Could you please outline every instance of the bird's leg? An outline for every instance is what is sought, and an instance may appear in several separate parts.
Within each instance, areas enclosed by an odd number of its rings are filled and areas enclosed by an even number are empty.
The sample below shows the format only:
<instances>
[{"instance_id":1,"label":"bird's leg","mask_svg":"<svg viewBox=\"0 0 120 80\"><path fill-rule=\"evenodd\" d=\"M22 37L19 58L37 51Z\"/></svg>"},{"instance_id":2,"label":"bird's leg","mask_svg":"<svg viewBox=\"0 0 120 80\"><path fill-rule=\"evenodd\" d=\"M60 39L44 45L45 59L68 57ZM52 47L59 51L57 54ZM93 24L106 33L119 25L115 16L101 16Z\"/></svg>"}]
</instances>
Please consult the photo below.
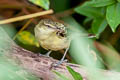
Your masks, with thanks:
<instances>
[{"instance_id":1,"label":"bird's leg","mask_svg":"<svg viewBox=\"0 0 120 80\"><path fill-rule=\"evenodd\" d=\"M50 55L50 53L53 51L49 51L45 54L48 58Z\"/></svg>"},{"instance_id":2,"label":"bird's leg","mask_svg":"<svg viewBox=\"0 0 120 80\"><path fill-rule=\"evenodd\" d=\"M55 64L53 65L55 66L59 66L57 65L63 64L61 63L67 60L64 60L67 53L69 49L68 47L65 51L65 52L61 60Z\"/></svg>"}]
</instances>

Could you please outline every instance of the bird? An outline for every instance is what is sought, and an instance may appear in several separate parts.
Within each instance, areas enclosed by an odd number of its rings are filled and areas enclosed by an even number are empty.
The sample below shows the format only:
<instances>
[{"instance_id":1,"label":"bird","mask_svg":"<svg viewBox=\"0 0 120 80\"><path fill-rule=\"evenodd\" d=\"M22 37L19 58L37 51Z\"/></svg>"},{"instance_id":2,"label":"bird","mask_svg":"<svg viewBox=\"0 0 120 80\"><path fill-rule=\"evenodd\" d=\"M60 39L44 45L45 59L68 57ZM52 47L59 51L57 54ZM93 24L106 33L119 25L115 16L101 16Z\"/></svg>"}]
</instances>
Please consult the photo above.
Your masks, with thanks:
<instances>
[{"instance_id":1,"label":"bird","mask_svg":"<svg viewBox=\"0 0 120 80\"><path fill-rule=\"evenodd\" d=\"M48 52L46 55L49 56L52 51L56 51L60 50L65 49L64 55L63 56L59 62L56 64L58 65L62 63L63 62L66 55L69 49L70 43L70 41L68 37L67 36L67 31L66 26L62 23L49 19L44 19L40 20L40 22L35 26L34 31L36 40L39 42L40 46L49 51Z\"/></svg>"}]
</instances>

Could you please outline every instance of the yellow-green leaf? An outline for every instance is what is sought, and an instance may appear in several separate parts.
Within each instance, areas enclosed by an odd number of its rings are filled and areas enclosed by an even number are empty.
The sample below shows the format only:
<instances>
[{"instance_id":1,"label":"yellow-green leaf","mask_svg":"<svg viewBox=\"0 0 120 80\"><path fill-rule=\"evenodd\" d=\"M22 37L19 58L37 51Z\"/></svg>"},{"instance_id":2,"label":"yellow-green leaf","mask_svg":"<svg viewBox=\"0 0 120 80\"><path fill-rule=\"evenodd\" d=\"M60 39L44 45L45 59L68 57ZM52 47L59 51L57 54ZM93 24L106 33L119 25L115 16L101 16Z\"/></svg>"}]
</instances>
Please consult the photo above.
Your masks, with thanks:
<instances>
[{"instance_id":1,"label":"yellow-green leaf","mask_svg":"<svg viewBox=\"0 0 120 80\"><path fill-rule=\"evenodd\" d=\"M36 45L34 46L39 47L39 44L35 38L34 35L27 31L23 31L19 33L18 33L16 38L22 43L28 45Z\"/></svg>"},{"instance_id":2,"label":"yellow-green leaf","mask_svg":"<svg viewBox=\"0 0 120 80\"><path fill-rule=\"evenodd\" d=\"M50 9L49 8L50 3L49 0L28 0L31 2L45 9L46 10Z\"/></svg>"}]
</instances>

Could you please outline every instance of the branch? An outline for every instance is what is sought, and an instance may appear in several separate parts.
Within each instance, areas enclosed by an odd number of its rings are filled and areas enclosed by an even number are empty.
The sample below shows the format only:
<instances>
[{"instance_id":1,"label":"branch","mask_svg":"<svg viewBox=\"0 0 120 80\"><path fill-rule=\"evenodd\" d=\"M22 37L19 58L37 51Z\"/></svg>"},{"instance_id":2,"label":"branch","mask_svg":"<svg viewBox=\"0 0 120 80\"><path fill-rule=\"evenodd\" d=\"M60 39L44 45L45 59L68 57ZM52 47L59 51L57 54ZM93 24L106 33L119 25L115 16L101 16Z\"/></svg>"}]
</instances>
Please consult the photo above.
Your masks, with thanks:
<instances>
[{"instance_id":1,"label":"branch","mask_svg":"<svg viewBox=\"0 0 120 80\"><path fill-rule=\"evenodd\" d=\"M58 78L60 77L56 76L56 74L51 70L55 70L63 74L72 80L73 80L73 79L69 72L67 71L66 66L70 66L72 68L77 72L81 74L83 78L83 80L89 80L88 77L90 73L86 70L88 69L84 67L76 64L66 63L64 63L56 67L53 67L53 64L57 62L59 60L56 60L50 57L46 57L41 55L38 56L38 55L34 53L24 49L16 45L13 45L12 48L11 52L9 52L13 54L9 56L12 56L13 59L18 62L18 61L20 62L16 64L18 64L34 74L39 77L43 79L44 80L62 80ZM114 75L118 77L120 76L120 73L111 71L104 70L100 70L103 75L104 73L105 77L117 78L115 77L114 76ZM96 76L95 74L94 76Z\"/></svg>"}]
</instances>

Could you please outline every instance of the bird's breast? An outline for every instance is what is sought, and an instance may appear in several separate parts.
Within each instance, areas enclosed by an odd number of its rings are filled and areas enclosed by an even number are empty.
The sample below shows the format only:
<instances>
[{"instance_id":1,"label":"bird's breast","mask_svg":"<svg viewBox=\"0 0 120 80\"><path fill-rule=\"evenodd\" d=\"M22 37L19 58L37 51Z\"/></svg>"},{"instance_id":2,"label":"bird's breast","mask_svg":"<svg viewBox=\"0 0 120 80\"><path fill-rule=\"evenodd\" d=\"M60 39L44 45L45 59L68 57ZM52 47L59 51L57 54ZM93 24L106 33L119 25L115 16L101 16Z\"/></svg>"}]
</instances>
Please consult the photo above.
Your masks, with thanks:
<instances>
[{"instance_id":1,"label":"bird's breast","mask_svg":"<svg viewBox=\"0 0 120 80\"><path fill-rule=\"evenodd\" d=\"M41 28L36 27L35 30L35 36L38 41L39 41L40 45L41 46L46 49L49 50L57 51L58 50L65 49L65 48L69 47L70 42L69 41L67 38L68 37L61 37L56 34L55 30L43 27L39 27Z\"/></svg>"},{"instance_id":2,"label":"bird's breast","mask_svg":"<svg viewBox=\"0 0 120 80\"><path fill-rule=\"evenodd\" d=\"M48 38L54 31L54 30L43 27L38 28L40 27L35 27L34 32L35 32L35 36L37 40L43 40Z\"/></svg>"},{"instance_id":3,"label":"bird's breast","mask_svg":"<svg viewBox=\"0 0 120 80\"><path fill-rule=\"evenodd\" d=\"M60 38L57 36L49 36L47 39L43 40L41 40L39 41L41 46L46 49L49 50L57 51L58 50L64 49L68 47L69 47L70 42L69 41L67 38Z\"/></svg>"}]
</instances>

